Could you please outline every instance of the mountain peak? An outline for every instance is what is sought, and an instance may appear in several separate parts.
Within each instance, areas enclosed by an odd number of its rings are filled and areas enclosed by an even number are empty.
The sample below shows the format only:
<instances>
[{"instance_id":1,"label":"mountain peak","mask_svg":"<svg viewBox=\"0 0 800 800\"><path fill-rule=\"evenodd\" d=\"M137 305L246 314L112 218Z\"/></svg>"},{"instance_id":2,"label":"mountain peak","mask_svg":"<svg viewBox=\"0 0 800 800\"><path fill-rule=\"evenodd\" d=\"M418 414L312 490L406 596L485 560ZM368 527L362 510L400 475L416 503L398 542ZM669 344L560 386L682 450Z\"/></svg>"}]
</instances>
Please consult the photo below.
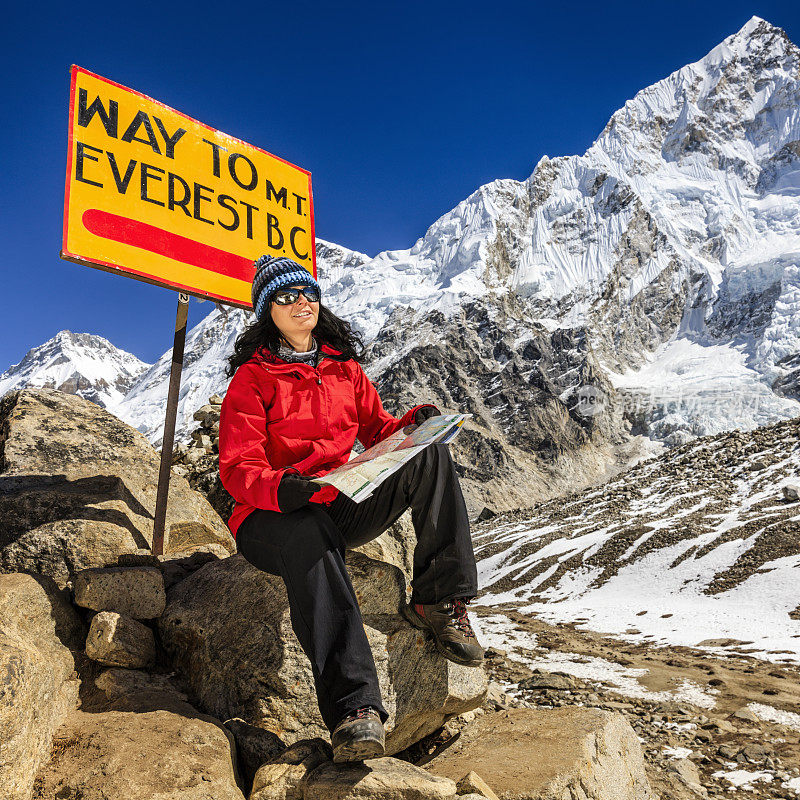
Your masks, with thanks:
<instances>
[{"instance_id":1,"label":"mountain peak","mask_svg":"<svg viewBox=\"0 0 800 800\"><path fill-rule=\"evenodd\" d=\"M28 351L20 362L13 365L0 375L0 396L14 389L26 387L53 388L83 397L105 408L113 409L131 387L135 381L149 366L130 353L116 347L102 336L86 333L77 333L64 328L42 344Z\"/></svg>"}]
</instances>

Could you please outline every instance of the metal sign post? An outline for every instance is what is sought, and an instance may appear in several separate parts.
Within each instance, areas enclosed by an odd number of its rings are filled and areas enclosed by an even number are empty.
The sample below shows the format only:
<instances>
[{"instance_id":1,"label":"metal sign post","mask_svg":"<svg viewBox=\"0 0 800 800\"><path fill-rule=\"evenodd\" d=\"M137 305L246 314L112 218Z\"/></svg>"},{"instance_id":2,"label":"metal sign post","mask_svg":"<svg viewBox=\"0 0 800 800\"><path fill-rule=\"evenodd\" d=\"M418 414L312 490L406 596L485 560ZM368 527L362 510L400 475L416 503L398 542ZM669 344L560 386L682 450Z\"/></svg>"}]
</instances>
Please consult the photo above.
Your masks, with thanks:
<instances>
[{"instance_id":1,"label":"metal sign post","mask_svg":"<svg viewBox=\"0 0 800 800\"><path fill-rule=\"evenodd\" d=\"M152 551L153 555L163 555L164 535L169 485L180 382L183 362L188 311L189 295L185 293L179 293L167 403L162 445L154 522Z\"/></svg>"}]
</instances>

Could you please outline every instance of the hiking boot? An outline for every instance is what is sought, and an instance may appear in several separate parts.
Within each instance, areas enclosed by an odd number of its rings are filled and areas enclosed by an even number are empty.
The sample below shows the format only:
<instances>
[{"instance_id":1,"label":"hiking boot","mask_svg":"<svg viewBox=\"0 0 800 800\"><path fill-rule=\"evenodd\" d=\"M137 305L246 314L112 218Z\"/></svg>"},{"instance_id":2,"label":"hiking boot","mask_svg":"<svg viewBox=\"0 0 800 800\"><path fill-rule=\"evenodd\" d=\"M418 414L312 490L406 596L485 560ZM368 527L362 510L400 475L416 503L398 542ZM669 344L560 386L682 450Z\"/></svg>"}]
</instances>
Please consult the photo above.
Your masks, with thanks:
<instances>
[{"instance_id":1,"label":"hiking boot","mask_svg":"<svg viewBox=\"0 0 800 800\"><path fill-rule=\"evenodd\" d=\"M363 707L341 719L331 735L331 741L333 749L333 761L337 763L359 761L384 755L385 735L384 727L377 710L371 707Z\"/></svg>"},{"instance_id":2,"label":"hiking boot","mask_svg":"<svg viewBox=\"0 0 800 800\"><path fill-rule=\"evenodd\" d=\"M424 604L414 603L402 606L401 611L406 619L416 628L430 631L433 635L436 648L444 657L456 663L466 666L480 666L483 661L483 651L468 620L465 599L457 598L434 604Z\"/></svg>"}]
</instances>

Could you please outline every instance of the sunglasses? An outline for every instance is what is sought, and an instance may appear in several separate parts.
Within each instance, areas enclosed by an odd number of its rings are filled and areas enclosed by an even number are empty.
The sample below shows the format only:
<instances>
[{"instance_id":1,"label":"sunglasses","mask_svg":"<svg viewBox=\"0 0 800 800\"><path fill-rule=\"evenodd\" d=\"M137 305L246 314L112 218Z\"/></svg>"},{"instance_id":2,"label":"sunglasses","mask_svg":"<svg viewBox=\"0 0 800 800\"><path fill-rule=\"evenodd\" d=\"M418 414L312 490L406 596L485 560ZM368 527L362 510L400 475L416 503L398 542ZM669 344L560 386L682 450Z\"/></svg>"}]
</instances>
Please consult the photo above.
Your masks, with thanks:
<instances>
[{"instance_id":1,"label":"sunglasses","mask_svg":"<svg viewBox=\"0 0 800 800\"><path fill-rule=\"evenodd\" d=\"M290 288L278 290L272 297L272 301L279 305L287 305L295 303L299 298L301 292L309 302L318 302L320 299L320 291L315 287L309 286L298 289L296 288Z\"/></svg>"}]
</instances>

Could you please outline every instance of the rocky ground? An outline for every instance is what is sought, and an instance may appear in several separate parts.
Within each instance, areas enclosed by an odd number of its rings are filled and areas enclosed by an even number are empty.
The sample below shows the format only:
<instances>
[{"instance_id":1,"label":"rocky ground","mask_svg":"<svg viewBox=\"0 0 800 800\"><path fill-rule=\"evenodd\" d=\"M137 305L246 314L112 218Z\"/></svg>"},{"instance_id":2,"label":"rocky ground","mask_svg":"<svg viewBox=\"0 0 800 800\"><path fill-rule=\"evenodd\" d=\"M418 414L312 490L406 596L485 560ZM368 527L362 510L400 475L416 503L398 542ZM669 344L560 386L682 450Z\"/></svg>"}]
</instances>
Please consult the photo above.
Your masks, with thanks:
<instances>
[{"instance_id":1,"label":"rocky ground","mask_svg":"<svg viewBox=\"0 0 800 800\"><path fill-rule=\"evenodd\" d=\"M746 655L719 658L699 649L675 646L658 648L642 643L631 643L566 624L551 625L511 608L474 605L470 607L484 644L504 638L508 643L505 647L493 645L487 649L487 670L493 682L485 709L525 707L549 708L574 705L618 711L626 717L641 741L652 787L665 800L686 800L699 797L797 798L800 794L800 715L792 711L800 706L800 670L794 666L765 662ZM420 763L445 749L473 717L452 719L444 728L421 744L413 757ZM475 772L481 773L481 764L474 765Z\"/></svg>"}]
</instances>

